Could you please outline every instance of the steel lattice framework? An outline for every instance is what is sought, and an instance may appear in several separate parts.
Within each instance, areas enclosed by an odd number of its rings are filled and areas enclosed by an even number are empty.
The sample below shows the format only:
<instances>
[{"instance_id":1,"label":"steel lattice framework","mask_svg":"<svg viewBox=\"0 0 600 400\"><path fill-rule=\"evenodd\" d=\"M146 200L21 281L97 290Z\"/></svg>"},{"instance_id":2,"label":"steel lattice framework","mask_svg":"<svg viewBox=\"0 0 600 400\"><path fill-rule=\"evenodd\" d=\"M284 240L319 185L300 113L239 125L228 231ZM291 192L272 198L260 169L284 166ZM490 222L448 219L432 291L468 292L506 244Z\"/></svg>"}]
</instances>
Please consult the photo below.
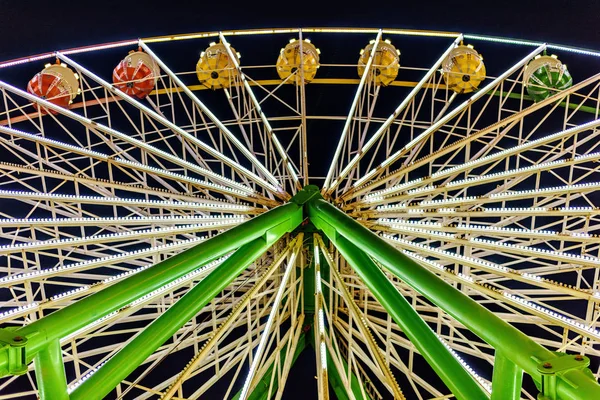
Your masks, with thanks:
<instances>
[{"instance_id":1,"label":"steel lattice framework","mask_svg":"<svg viewBox=\"0 0 600 400\"><path fill-rule=\"evenodd\" d=\"M295 28L213 32L148 38L52 52L0 64L0 308L0 398L87 399L94 398L281 399L296 357L307 347L314 348L319 399L328 399L332 391L339 399L448 398L537 399L600 398L596 380L600 373L600 270L599 249L600 73L577 78L572 86L536 103L526 93L522 72L529 61L548 50L597 70L600 53L558 45L447 32L382 29ZM349 79L347 71L357 69L356 60L323 56L317 77L305 85L302 67L285 79L276 79L274 60L250 55L238 61L229 43L244 54L243 44L261 43L263 48L309 37L316 43L351 39L358 49L375 39L365 70L373 71L377 44L389 37L397 44L423 40L435 55L429 65L401 65L398 78L387 87L377 86L371 72ZM39 63L56 58L78 73L82 95L67 110L4 80L3 71L35 71ZM152 94L142 100L128 96L108 81L111 71L97 68L93 62L137 46L153 58L161 71ZM464 40L502 55L477 92L459 95L446 86L439 71L448 54ZM224 44L233 61L231 86L212 92L196 82L194 72L181 69L181 49L205 47L210 39ZM311 91L344 92L354 90L348 100L312 108ZM312 157L329 158L326 174L311 171ZM331 152L318 151L323 134L336 138Z\"/></svg>"}]
</instances>

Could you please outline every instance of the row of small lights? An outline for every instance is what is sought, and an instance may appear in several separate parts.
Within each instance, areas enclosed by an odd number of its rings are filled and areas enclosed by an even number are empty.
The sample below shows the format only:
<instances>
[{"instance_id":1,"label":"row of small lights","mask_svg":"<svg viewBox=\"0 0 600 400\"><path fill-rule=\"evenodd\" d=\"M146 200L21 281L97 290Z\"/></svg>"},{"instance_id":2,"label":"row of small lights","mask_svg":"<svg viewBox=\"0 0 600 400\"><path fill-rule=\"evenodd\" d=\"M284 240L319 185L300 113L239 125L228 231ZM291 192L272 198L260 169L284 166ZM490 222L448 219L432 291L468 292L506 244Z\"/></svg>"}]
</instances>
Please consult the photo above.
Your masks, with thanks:
<instances>
[{"instance_id":1,"label":"row of small lights","mask_svg":"<svg viewBox=\"0 0 600 400\"><path fill-rule=\"evenodd\" d=\"M505 273L515 272L515 271L494 263L484 260L476 258L465 256L448 251L437 248L435 248L419 243L403 239L389 234L384 233L380 236L387 240L396 242L413 247L416 247L432 253L439 254L446 257L454 258L473 264Z\"/></svg>"},{"instance_id":2,"label":"row of small lights","mask_svg":"<svg viewBox=\"0 0 600 400\"><path fill-rule=\"evenodd\" d=\"M156 264L150 264L145 266L139 267L107 278L93 285L85 285L50 297L50 299L42 302L43 303L50 301L64 300L66 298L82 294L94 286L111 283L138 273ZM0 321L6 317L33 309L39 306L41 303L34 302L0 314Z\"/></svg>"},{"instance_id":3,"label":"row of small lights","mask_svg":"<svg viewBox=\"0 0 600 400\"><path fill-rule=\"evenodd\" d=\"M445 348L451 353L453 357L459 361L459 362L472 377L476 379L476 380L488 393L492 394L492 389L491 385L478 374L460 355L452 349L440 335L436 333L436 335Z\"/></svg>"},{"instance_id":4,"label":"row of small lights","mask_svg":"<svg viewBox=\"0 0 600 400\"><path fill-rule=\"evenodd\" d=\"M479 243L502 247L510 249L514 249L524 251L532 252L537 254L546 255L548 254L554 256L559 257L563 257L572 260L578 260L591 262L596 263L600 261L598 258L585 255L581 255L551 250L534 248L532 247L519 245L515 244L503 243L486 239L476 238L470 238L469 241Z\"/></svg>"},{"instance_id":5,"label":"row of small lights","mask_svg":"<svg viewBox=\"0 0 600 400\"><path fill-rule=\"evenodd\" d=\"M466 163L436 172L432 174L432 178L437 178L443 175L449 175L463 168L470 168L484 164L485 164L512 153L519 153L526 149L537 146L538 144L559 139L566 135L568 135L572 132L595 128L598 123L597 121L592 121L578 126L574 128L570 128L553 134L500 151L481 158L476 160L467 161Z\"/></svg>"},{"instance_id":6,"label":"row of small lights","mask_svg":"<svg viewBox=\"0 0 600 400\"><path fill-rule=\"evenodd\" d=\"M184 179L191 182L215 188L216 189L246 196L250 196L256 193L253 189L247 187L231 179L224 177L219 177L219 179L227 182L237 188L228 187L211 182L206 180L202 180L176 173L171 172L164 169L160 169L152 166L145 165L118 157L114 159L120 163L136 167L139 165L143 165L144 169L147 169L153 172L159 173L163 175L168 175L177 179ZM209 171L201 167L197 167L205 171Z\"/></svg>"},{"instance_id":7,"label":"row of small lights","mask_svg":"<svg viewBox=\"0 0 600 400\"><path fill-rule=\"evenodd\" d=\"M146 200L126 198L116 197L110 197L62 194L4 190L0 190L0 197L9 198L40 198L54 200L76 201L80 202L91 201L103 203L129 203L144 206L181 206L187 208L206 208L223 209L239 211L248 211L252 209L251 207L234 204L218 204L187 202L181 202L158 200Z\"/></svg>"},{"instance_id":8,"label":"row of small lights","mask_svg":"<svg viewBox=\"0 0 600 400\"><path fill-rule=\"evenodd\" d=\"M196 277L199 275L212 270L219 265L230 256L228 255L216 260L181 277L141 297L129 304L129 307L133 307L151 298L155 297L164 292L172 288Z\"/></svg>"},{"instance_id":9,"label":"row of small lights","mask_svg":"<svg viewBox=\"0 0 600 400\"><path fill-rule=\"evenodd\" d=\"M599 331L592 327L579 322L560 314L553 311L540 306L530 301L524 299L518 296L511 294L507 292L503 292L504 296L521 304L531 309L545 314L555 319L572 326L576 328L584 331L597 338L600 338L600 331Z\"/></svg>"},{"instance_id":10,"label":"row of small lights","mask_svg":"<svg viewBox=\"0 0 600 400\"><path fill-rule=\"evenodd\" d=\"M460 223L454 228L466 230L470 232L479 230L499 233L503 232L508 233L518 233L533 234L547 236L559 236L582 237L586 238L591 236L590 234L583 232L569 232L565 233L549 230L535 230L520 228L491 226L474 224L466 224ZM396 219L378 218L377 223L395 228L406 226L412 226L440 228L444 227L441 223L421 221L413 221Z\"/></svg>"},{"instance_id":11,"label":"row of small lights","mask_svg":"<svg viewBox=\"0 0 600 400\"><path fill-rule=\"evenodd\" d=\"M588 183L569 185L547 188L526 190L510 192L494 193L488 196L468 196L457 198L430 200L423 201L419 203L419 206L436 206L457 203L463 204L466 202L482 201L492 199L505 199L524 196L531 197L548 194L549 192L578 191L582 189L587 190L592 190L600 187L600 182L591 182L593 183ZM394 204L392 205L382 205L375 208L378 210L391 210L407 208L407 204Z\"/></svg>"},{"instance_id":12,"label":"row of small lights","mask_svg":"<svg viewBox=\"0 0 600 400\"><path fill-rule=\"evenodd\" d=\"M52 145L70 150L78 154L82 153L92 157L101 159L105 161L111 160L118 163L127 165L139 169L147 170L169 176L177 179L181 179L227 192L241 195L250 196L256 193L253 189L247 187L235 181L225 177L219 178L239 188L238 189L217 184L206 180L202 180L150 166L118 157L112 158L108 155L94 150L90 150L71 145L57 140L35 135L12 128L4 128L10 134L21 136L33 141ZM202 170L209 172L208 170L198 166Z\"/></svg>"},{"instance_id":13,"label":"row of small lights","mask_svg":"<svg viewBox=\"0 0 600 400\"><path fill-rule=\"evenodd\" d=\"M534 171L544 169L550 167L556 167L564 164L568 164L573 162L586 161L600 158L600 152L596 152L581 156L578 156L572 159L568 159L551 161L506 171L498 172L480 176L463 179L451 182L446 185L446 187L450 187L488 179L514 175L515 174L519 174L523 172Z\"/></svg>"},{"instance_id":14,"label":"row of small lights","mask_svg":"<svg viewBox=\"0 0 600 400\"><path fill-rule=\"evenodd\" d=\"M63 218L42 218L12 219L0 219L0 226L5 225L37 224L50 225L60 225L65 223L74 224L96 223L103 224L112 224L116 225L132 223L137 224L141 224L162 223L167 224L200 220L200 221L213 219L217 221L224 221L231 220L234 222L242 222L248 218L244 216L222 215L224 216L202 215L186 216L175 215L171 216L143 216L121 217L105 217L89 218L85 217Z\"/></svg>"},{"instance_id":15,"label":"row of small lights","mask_svg":"<svg viewBox=\"0 0 600 400\"><path fill-rule=\"evenodd\" d=\"M519 304L524 305L530 308L543 313L554 319L559 320L577 328L584 330L596 336L600 336L600 332L591 327L590 327L566 317L553 311L546 309L528 301L504 291L502 293L506 298ZM476 283L473 276L462 273L455 273L442 265L408 250L401 251L408 256L432 266L439 270L452 274L470 283ZM524 273L521 275L536 281L542 281L542 278L528 273ZM595 293L595 297L600 297L600 293Z\"/></svg>"},{"instance_id":16,"label":"row of small lights","mask_svg":"<svg viewBox=\"0 0 600 400\"><path fill-rule=\"evenodd\" d=\"M39 247L45 247L55 245L70 244L78 242L84 243L90 241L108 241L140 236L152 233L158 234L195 231L204 228L210 228L215 229L228 227L236 223L244 222L244 218L233 218L228 222L223 222L217 221L198 224L190 224L172 227L156 228L152 228L134 231L121 232L82 237L76 237L60 239L52 239L44 241L22 243L3 245L0 246L0 251L5 252L16 250L27 249Z\"/></svg>"},{"instance_id":17,"label":"row of small lights","mask_svg":"<svg viewBox=\"0 0 600 400\"><path fill-rule=\"evenodd\" d=\"M69 395L78 387L84 382L88 379L106 363L106 361L104 361L97 366L90 370L78 380L72 384L68 386L67 391Z\"/></svg>"},{"instance_id":18,"label":"row of small lights","mask_svg":"<svg viewBox=\"0 0 600 400\"><path fill-rule=\"evenodd\" d=\"M543 138L526 143L474 160L449 168L433 173L430 177L438 179L456 172L461 169L473 168L477 166L486 164L496 159L518 151L524 148L533 147L539 142L551 140L555 137L558 138L563 136L569 130L565 130ZM418 184L424 180L424 178L418 178L408 182L390 187L370 194L364 197L367 202L374 202L383 200L386 195L402 191L402 190ZM465 179L449 183L447 187L458 185L469 180L478 180L501 175L542 168L568 162L569 160L558 160L539 164L514 170L487 175L481 177ZM600 158L600 153L597 152L575 157L574 160L578 161L582 161ZM593 123L588 124L593 126Z\"/></svg>"},{"instance_id":19,"label":"row of small lights","mask_svg":"<svg viewBox=\"0 0 600 400\"><path fill-rule=\"evenodd\" d=\"M0 284L9 283L35 277L39 277L59 272L68 272L79 269L98 266L110 263L116 263L132 257L138 258L148 254L152 254L158 252L167 252L170 248L190 245L208 239L205 237L198 237L192 239L148 248L135 250L127 252L75 263L50 268L11 275L0 278Z\"/></svg>"}]
</instances>

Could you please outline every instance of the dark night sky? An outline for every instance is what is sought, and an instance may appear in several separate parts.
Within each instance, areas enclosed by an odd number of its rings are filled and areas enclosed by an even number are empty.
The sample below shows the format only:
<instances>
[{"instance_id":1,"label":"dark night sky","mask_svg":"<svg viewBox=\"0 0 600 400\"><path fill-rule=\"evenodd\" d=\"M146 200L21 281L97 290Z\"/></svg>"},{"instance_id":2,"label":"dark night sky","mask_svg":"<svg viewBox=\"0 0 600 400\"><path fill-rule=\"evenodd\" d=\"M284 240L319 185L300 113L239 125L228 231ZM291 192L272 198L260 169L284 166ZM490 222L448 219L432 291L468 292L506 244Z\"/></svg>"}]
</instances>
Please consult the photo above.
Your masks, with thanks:
<instances>
[{"instance_id":1,"label":"dark night sky","mask_svg":"<svg viewBox=\"0 0 600 400\"><path fill-rule=\"evenodd\" d=\"M536 40L595 49L600 49L600 4L599 0L494 1L441 1L423 0L411 2L391 1L378 2L363 1L364 8L352 5L350 1L324 4L281 1L275 6L252 1L236 4L226 0L196 1L165 0L161 1L64 1L62 7L59 1L32 1L0 0L0 61L54 50L147 36L226 29L303 26L332 26L408 28L455 31ZM304 371L302 379L294 379L287 388L285 398L311 398L303 385L304 379L312 379L313 371ZM307 354L297 365L301 368L314 365L314 355ZM292 372L299 377L299 370Z\"/></svg>"},{"instance_id":2,"label":"dark night sky","mask_svg":"<svg viewBox=\"0 0 600 400\"><path fill-rule=\"evenodd\" d=\"M0 5L0 59L4 60L51 50L146 36L238 28L298 26L350 26L395 27L457 31L523 38L593 48L600 48L600 30L598 18L600 6L596 0L570 1L566 0L478 1L413 1L362 2L366 7L358 7L349 2L290 2L267 3L252 1L241 2L215 1L117 1L113 0L97 1L62 2L1 0Z\"/></svg>"}]
</instances>

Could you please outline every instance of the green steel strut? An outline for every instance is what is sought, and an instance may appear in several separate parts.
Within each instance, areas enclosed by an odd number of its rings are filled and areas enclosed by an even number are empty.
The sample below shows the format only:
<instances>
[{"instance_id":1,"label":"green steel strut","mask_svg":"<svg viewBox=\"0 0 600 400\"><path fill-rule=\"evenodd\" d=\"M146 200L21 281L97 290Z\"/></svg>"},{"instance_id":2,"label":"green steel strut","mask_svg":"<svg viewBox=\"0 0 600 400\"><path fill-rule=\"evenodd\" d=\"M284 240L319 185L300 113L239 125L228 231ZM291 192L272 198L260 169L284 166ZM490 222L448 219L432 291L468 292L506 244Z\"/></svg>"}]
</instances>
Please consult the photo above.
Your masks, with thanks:
<instances>
[{"instance_id":1,"label":"green steel strut","mask_svg":"<svg viewBox=\"0 0 600 400\"><path fill-rule=\"evenodd\" d=\"M543 387L545 382L553 382L552 387L555 392L554 399L568 400L573 399L581 400L600 399L600 387L587 367L589 360L585 357L580 358L579 364L570 364L566 363L563 359L579 357L555 353L545 348L514 327L425 268L405 256L394 247L323 199L315 198L306 204L311 221L322 229L329 238L343 237L383 265L389 271L461 323L497 350L501 351L503 355L532 377L538 387ZM552 367L555 362L561 365L567 364L569 368L553 370ZM550 366L546 375L542 366L546 364ZM545 376L552 373L553 380ZM513 386L512 380L506 384Z\"/></svg>"}]
</instances>

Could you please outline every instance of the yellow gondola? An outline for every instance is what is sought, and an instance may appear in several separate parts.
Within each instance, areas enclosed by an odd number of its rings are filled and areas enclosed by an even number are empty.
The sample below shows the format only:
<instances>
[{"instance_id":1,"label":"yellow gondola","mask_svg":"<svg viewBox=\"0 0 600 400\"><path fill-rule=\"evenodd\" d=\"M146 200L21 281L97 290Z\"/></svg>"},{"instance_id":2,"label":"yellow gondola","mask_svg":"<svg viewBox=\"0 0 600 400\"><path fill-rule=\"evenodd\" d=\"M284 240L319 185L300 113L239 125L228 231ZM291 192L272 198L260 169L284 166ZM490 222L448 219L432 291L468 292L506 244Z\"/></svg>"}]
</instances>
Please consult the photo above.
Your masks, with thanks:
<instances>
[{"instance_id":1,"label":"yellow gondola","mask_svg":"<svg viewBox=\"0 0 600 400\"><path fill-rule=\"evenodd\" d=\"M372 67L375 85L387 86L396 79L400 65L399 60L400 51L393 46L388 39L379 43L372 63ZM373 39L365 48L361 50L358 65L358 74L362 77L367 63L375 42Z\"/></svg>"},{"instance_id":2,"label":"yellow gondola","mask_svg":"<svg viewBox=\"0 0 600 400\"><path fill-rule=\"evenodd\" d=\"M223 43L212 43L205 51L200 54L200 58L196 66L196 70L198 79L202 84L211 89L229 88L231 85L236 73L235 67ZM234 48L230 47L233 54L238 62L241 54L235 52Z\"/></svg>"},{"instance_id":3,"label":"yellow gondola","mask_svg":"<svg viewBox=\"0 0 600 400\"><path fill-rule=\"evenodd\" d=\"M315 47L308 38L302 41L291 39L289 44L285 48L281 49L276 65L278 75L282 80L286 79L293 74L295 75L289 79L289 83L301 84L303 78L306 83L309 83L315 76L320 65L319 60L320 50ZM303 62L302 77L298 69Z\"/></svg>"},{"instance_id":4,"label":"yellow gondola","mask_svg":"<svg viewBox=\"0 0 600 400\"><path fill-rule=\"evenodd\" d=\"M452 50L443 63L443 76L448 88L458 93L469 93L475 91L486 77L486 69L483 61L483 57L470 45L461 45Z\"/></svg>"}]
</instances>

